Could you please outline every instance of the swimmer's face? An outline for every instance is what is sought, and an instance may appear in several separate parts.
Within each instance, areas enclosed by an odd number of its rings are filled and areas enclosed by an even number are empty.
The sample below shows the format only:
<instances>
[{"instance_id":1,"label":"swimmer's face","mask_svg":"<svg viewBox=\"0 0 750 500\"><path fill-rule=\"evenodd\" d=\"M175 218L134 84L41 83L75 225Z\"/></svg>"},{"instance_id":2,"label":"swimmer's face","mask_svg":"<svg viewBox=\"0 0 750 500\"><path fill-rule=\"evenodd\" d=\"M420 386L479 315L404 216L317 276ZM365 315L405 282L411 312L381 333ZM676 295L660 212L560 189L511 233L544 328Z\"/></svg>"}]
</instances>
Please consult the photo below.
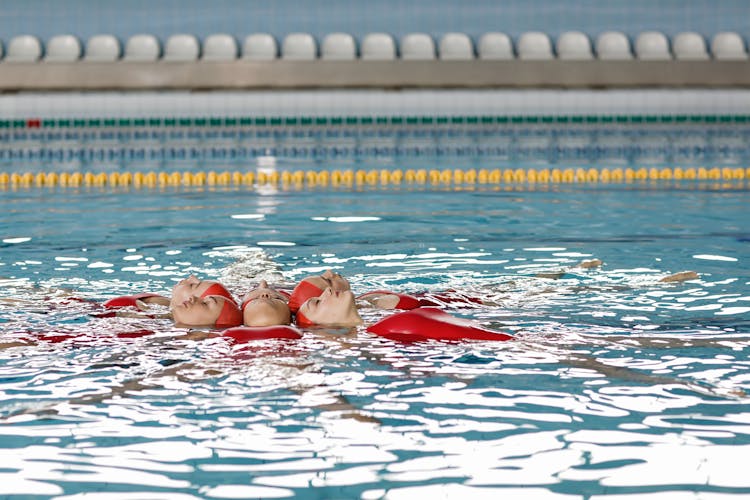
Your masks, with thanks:
<instances>
[{"instance_id":1,"label":"swimmer's face","mask_svg":"<svg viewBox=\"0 0 750 500\"><path fill-rule=\"evenodd\" d=\"M305 278L304 281L306 281L322 290L330 287L334 291L346 291L350 290L349 282L342 276L340 274L336 273L329 269L322 274Z\"/></svg>"},{"instance_id":2,"label":"swimmer's face","mask_svg":"<svg viewBox=\"0 0 750 500\"><path fill-rule=\"evenodd\" d=\"M245 295L243 299L243 303L255 300L259 298L271 298L280 300L285 303L288 302L288 297L285 295L270 287L265 280L262 280L258 286L258 287L252 290Z\"/></svg>"},{"instance_id":3,"label":"swimmer's face","mask_svg":"<svg viewBox=\"0 0 750 500\"><path fill-rule=\"evenodd\" d=\"M288 325L291 321L291 316L287 301L287 297L274 289L269 287L264 279L257 288L247 293L244 298L243 323L247 326L257 327L279 325Z\"/></svg>"},{"instance_id":4,"label":"swimmer's face","mask_svg":"<svg viewBox=\"0 0 750 500\"><path fill-rule=\"evenodd\" d=\"M288 325L291 321L291 316L289 308L285 301L277 299L261 297L250 302L245 306L243 313L243 322L245 326L258 327L278 325Z\"/></svg>"},{"instance_id":5,"label":"swimmer's face","mask_svg":"<svg viewBox=\"0 0 750 500\"><path fill-rule=\"evenodd\" d=\"M204 298L191 296L181 303L172 305L171 307L173 318L176 324L188 326L211 326L215 324L223 309L226 298L219 296L211 295Z\"/></svg>"},{"instance_id":6,"label":"swimmer's face","mask_svg":"<svg viewBox=\"0 0 750 500\"><path fill-rule=\"evenodd\" d=\"M174 286L172 291L171 306L181 304L186 301L191 297L201 297L203 294L209 287L219 282L212 280L201 280L191 274L189 277L180 281Z\"/></svg>"},{"instance_id":7,"label":"swimmer's face","mask_svg":"<svg viewBox=\"0 0 750 500\"><path fill-rule=\"evenodd\" d=\"M299 312L303 314L306 318L318 325L353 326L360 325L362 321L357 311L354 294L350 291L335 291L329 287L318 297L308 299L300 308Z\"/></svg>"}]
</instances>

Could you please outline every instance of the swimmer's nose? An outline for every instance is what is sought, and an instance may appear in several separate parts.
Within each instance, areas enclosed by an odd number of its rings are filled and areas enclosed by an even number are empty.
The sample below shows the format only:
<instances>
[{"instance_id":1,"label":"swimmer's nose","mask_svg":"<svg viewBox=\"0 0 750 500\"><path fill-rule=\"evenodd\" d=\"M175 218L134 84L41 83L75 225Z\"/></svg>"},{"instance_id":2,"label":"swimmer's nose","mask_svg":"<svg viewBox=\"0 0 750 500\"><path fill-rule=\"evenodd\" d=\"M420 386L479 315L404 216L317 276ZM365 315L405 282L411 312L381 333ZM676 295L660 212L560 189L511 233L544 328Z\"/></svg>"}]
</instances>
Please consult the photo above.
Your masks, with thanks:
<instances>
[{"instance_id":1,"label":"swimmer's nose","mask_svg":"<svg viewBox=\"0 0 750 500\"><path fill-rule=\"evenodd\" d=\"M326 277L327 278L332 278L334 275L331 269L327 269L323 274L322 276Z\"/></svg>"},{"instance_id":2,"label":"swimmer's nose","mask_svg":"<svg viewBox=\"0 0 750 500\"><path fill-rule=\"evenodd\" d=\"M269 287L266 280L261 280L259 287L260 288L269 288Z\"/></svg>"}]
</instances>

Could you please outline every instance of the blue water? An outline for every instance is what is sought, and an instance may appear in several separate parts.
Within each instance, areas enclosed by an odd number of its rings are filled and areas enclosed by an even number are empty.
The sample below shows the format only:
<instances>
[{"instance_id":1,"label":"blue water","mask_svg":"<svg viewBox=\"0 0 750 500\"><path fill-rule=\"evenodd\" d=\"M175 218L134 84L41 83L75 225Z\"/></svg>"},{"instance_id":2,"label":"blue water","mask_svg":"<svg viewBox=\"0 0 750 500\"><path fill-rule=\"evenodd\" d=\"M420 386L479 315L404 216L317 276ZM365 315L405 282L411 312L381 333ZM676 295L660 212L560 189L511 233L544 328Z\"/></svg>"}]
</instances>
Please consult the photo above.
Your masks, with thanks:
<instances>
[{"instance_id":1,"label":"blue water","mask_svg":"<svg viewBox=\"0 0 750 500\"><path fill-rule=\"evenodd\" d=\"M244 188L21 188L0 190L0 319L4 344L0 356L0 498L115 498L601 498L684 498L688 493L750 495L750 481L740 467L750 452L750 297L748 191L744 183L685 182L452 189L428 186L275 191ZM91 317L99 302L113 296L147 290L168 293L174 281L189 274L222 279L239 293L263 277L288 286L302 276L332 267L349 277L356 292L385 287L407 291L458 289L484 298L491 305L455 307L451 312L517 336L514 341L400 344L361 331L307 331L301 341L267 341L234 348L220 339L190 340L167 320ZM700 273L697 281L661 284L659 278L685 269ZM573 266L592 257L603 260L602 268L587 270ZM50 335L74 337L61 342L50 342ZM363 312L369 322L383 313ZM535 275L557 272L559 280Z\"/></svg>"}]
</instances>

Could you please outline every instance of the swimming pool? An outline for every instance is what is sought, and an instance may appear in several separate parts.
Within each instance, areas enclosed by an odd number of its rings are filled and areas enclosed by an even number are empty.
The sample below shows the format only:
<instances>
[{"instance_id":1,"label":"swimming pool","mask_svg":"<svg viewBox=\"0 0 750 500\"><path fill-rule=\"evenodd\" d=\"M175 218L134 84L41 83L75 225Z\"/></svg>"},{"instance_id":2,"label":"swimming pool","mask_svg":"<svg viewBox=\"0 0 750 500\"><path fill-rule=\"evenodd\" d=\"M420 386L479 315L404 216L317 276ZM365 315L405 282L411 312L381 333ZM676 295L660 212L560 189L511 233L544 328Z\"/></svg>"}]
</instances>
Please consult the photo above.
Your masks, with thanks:
<instances>
[{"instance_id":1,"label":"swimming pool","mask_svg":"<svg viewBox=\"0 0 750 500\"><path fill-rule=\"evenodd\" d=\"M693 491L705 497L750 493L750 481L734 467L750 452L748 397L750 386L750 329L748 188L745 181L681 181L480 185L408 184L281 189L277 186L155 186L3 187L0 202L4 222L0 239L1 315L4 349L0 350L2 494L11 498L157 498L403 498L407 497L674 498ZM452 312L518 337L500 344L476 342L399 344L361 332L308 332L301 341L267 341L233 348L220 340L188 341L166 320L90 317L98 308L90 302L139 291L168 292L175 280L190 273L219 278L241 291L260 278L286 283L330 267L350 277L354 291L387 288L408 291L459 289L495 302L494 306L455 307ZM388 155L393 167L446 164L431 150L418 155ZM700 280L677 284L659 283L659 277L686 269L698 271ZM280 160L280 166L320 169L327 159L314 157ZM584 270L573 266L590 257L604 260L602 269ZM700 150L684 150L694 165L701 165ZM341 142L341 136L322 139L328 152ZM535 164L549 167L551 159L536 150ZM32 346L8 346L14 339L37 339ZM186 167L167 158L163 168L172 172ZM465 166L483 165L481 156L473 153ZM20 169L25 163L15 158L5 169ZM507 158L508 166L527 167L517 158ZM559 279L535 277L564 270ZM705 144L709 135L692 136Z\"/></svg>"}]
</instances>

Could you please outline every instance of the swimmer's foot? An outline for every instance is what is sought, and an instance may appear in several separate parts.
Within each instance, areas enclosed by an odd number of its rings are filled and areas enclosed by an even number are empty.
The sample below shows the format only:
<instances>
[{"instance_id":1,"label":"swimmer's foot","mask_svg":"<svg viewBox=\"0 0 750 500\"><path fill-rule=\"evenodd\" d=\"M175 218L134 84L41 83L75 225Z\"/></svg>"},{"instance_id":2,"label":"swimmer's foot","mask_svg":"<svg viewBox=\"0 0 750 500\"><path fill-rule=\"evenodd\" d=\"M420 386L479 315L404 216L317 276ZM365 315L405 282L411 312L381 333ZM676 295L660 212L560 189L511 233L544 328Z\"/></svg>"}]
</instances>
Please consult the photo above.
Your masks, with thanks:
<instances>
[{"instance_id":1,"label":"swimmer's foot","mask_svg":"<svg viewBox=\"0 0 750 500\"><path fill-rule=\"evenodd\" d=\"M697 273L693 271L683 271L664 277L659 280L661 282L682 282L691 280L700 279Z\"/></svg>"},{"instance_id":2,"label":"swimmer's foot","mask_svg":"<svg viewBox=\"0 0 750 500\"><path fill-rule=\"evenodd\" d=\"M579 263L576 267L582 268L585 269L592 269L597 268L602 266L603 262L599 259L591 259L589 260L585 260Z\"/></svg>"}]
</instances>

